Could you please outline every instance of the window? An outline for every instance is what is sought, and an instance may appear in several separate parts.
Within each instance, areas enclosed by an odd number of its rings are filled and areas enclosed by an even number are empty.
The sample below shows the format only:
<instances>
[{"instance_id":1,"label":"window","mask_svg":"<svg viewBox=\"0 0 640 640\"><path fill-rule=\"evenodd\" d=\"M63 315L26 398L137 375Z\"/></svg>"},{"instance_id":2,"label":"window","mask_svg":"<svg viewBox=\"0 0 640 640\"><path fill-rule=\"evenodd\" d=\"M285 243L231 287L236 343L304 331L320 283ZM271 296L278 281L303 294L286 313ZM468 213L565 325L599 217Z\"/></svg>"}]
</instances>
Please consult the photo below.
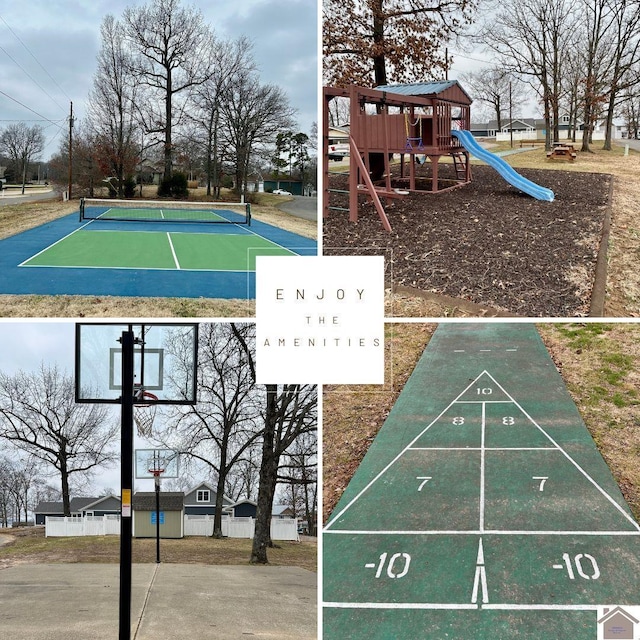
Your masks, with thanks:
<instances>
[{"instance_id":1,"label":"window","mask_svg":"<svg viewBox=\"0 0 640 640\"><path fill-rule=\"evenodd\" d=\"M208 490L198 490L197 492L196 501L199 502L209 502L210 500L210 491Z\"/></svg>"}]
</instances>

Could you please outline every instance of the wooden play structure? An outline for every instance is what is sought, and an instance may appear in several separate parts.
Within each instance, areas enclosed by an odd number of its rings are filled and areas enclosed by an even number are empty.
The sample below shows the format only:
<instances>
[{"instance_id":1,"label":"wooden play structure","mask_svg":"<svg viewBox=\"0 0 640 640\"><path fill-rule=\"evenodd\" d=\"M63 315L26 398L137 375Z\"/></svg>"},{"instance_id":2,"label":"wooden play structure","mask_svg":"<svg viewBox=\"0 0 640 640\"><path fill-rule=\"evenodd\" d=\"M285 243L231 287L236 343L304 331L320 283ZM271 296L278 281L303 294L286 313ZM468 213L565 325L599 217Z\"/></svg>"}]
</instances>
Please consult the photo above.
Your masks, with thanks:
<instances>
[{"instance_id":1,"label":"wooden play structure","mask_svg":"<svg viewBox=\"0 0 640 640\"><path fill-rule=\"evenodd\" d=\"M363 195L373 202L385 229L391 232L391 226L382 205L381 198L388 202L412 192L438 193L471 182L471 171L468 153L451 133L451 129L469 129L471 99L456 80L448 81L386 86L370 89L353 85L347 88L325 87L324 92L323 130L324 134L323 172L324 176L323 217L327 218L332 210L348 211L350 221L358 221L358 196ZM330 173L328 151L329 109L331 101L337 98L349 99L349 146L350 152L348 189L332 189L329 184ZM438 163L442 156L451 156L455 173L455 179L444 180L438 176ZM416 164L428 161L432 170L429 178L416 178ZM349 208L331 204L332 196L349 193ZM395 166L390 164L395 154L400 156L399 176Z\"/></svg>"}]
</instances>

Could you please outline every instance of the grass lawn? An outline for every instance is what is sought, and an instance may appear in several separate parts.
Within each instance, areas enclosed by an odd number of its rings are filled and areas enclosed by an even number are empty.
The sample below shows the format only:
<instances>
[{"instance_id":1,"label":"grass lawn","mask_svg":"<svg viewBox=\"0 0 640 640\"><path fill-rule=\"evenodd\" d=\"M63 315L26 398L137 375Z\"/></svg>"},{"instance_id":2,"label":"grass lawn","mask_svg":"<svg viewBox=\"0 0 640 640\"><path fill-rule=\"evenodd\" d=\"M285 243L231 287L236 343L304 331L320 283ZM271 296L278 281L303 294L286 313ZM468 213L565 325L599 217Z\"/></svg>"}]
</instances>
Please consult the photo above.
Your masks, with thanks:
<instances>
[{"instance_id":1,"label":"grass lawn","mask_svg":"<svg viewBox=\"0 0 640 640\"><path fill-rule=\"evenodd\" d=\"M21 529L0 529L0 534L12 536L13 540L0 548L0 568L16 563L119 563L119 536L97 536L53 538L45 538L43 526ZM231 538L219 539L200 537L189 537L179 540L160 540L161 561L167 563L191 563L217 565L236 565L249 564L252 540ZM277 541L277 548L269 549L267 554L270 565L294 566L317 572L317 546L314 539L301 542ZM153 563L156 559L156 539L133 539L133 563Z\"/></svg>"}]
</instances>

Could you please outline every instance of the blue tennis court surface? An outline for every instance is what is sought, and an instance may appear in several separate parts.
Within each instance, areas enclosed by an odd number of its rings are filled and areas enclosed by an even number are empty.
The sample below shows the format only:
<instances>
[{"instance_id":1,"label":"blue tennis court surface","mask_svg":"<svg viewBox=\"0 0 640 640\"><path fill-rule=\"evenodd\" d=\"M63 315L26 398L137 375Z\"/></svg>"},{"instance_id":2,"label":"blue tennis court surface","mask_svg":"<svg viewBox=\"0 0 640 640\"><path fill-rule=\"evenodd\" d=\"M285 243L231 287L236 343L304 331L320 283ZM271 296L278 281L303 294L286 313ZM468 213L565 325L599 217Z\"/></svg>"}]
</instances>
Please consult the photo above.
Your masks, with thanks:
<instances>
[{"instance_id":1,"label":"blue tennis court surface","mask_svg":"<svg viewBox=\"0 0 640 640\"><path fill-rule=\"evenodd\" d=\"M255 297L255 256L260 255L317 255L317 242L254 219L250 225L155 222L150 221L126 222L110 220L78 221L78 214L72 214L0 241L1 294L72 295L89 295L250 299Z\"/></svg>"}]
</instances>

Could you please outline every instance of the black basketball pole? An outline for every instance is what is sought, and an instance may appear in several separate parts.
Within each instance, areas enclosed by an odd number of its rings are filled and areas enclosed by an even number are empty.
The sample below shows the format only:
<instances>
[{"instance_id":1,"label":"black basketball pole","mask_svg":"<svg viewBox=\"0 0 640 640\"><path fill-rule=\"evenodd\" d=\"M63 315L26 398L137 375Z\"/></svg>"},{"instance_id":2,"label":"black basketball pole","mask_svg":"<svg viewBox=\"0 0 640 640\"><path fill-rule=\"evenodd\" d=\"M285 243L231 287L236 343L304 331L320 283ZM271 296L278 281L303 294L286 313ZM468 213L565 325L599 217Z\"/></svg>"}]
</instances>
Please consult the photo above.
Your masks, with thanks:
<instances>
[{"instance_id":1,"label":"black basketball pole","mask_svg":"<svg viewBox=\"0 0 640 640\"><path fill-rule=\"evenodd\" d=\"M158 564L161 562L160 557L160 489L160 477L158 472L155 476L155 495L156 517L156 563ZM154 464L155 467L155 461Z\"/></svg>"},{"instance_id":2,"label":"black basketball pole","mask_svg":"<svg viewBox=\"0 0 640 640\"><path fill-rule=\"evenodd\" d=\"M122 505L120 535L120 580L119 603L119 640L130 640L131 620L132 547L132 507L131 503L133 483L133 418L134 396L134 348L135 340L133 330L130 326L128 331L123 332L121 337L122 353L122 374L121 419L121 501Z\"/></svg>"}]
</instances>

